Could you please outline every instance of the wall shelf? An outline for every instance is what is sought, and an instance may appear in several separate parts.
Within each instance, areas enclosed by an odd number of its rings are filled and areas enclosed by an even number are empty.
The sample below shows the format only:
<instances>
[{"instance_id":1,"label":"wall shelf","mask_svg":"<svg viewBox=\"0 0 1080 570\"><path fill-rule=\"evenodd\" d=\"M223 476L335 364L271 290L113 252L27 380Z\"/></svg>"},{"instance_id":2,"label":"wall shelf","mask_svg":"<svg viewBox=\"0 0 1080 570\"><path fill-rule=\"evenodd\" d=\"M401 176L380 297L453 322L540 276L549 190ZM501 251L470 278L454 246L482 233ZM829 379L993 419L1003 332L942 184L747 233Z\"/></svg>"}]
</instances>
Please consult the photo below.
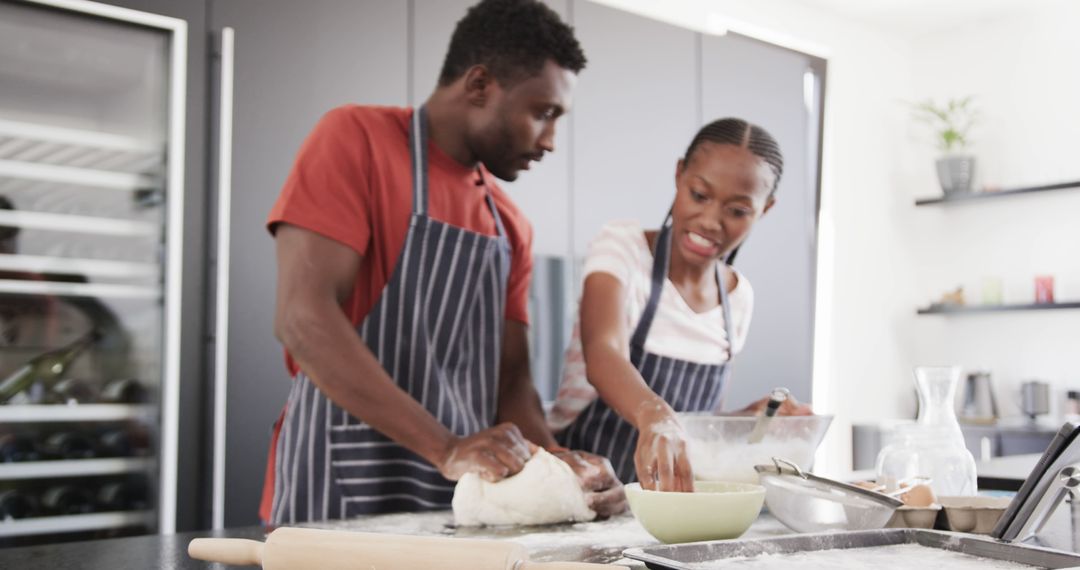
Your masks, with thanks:
<instances>
[{"instance_id":1,"label":"wall shelf","mask_svg":"<svg viewBox=\"0 0 1080 570\"><path fill-rule=\"evenodd\" d=\"M916 199L915 205L919 206L969 202L1035 193L1061 190L1080 189L1080 181L1071 181L1062 183L994 191L971 192L934 198Z\"/></svg>"},{"instance_id":2,"label":"wall shelf","mask_svg":"<svg viewBox=\"0 0 1080 570\"><path fill-rule=\"evenodd\" d=\"M70 422L145 420L155 418L155 407L146 405L104 404L56 405L10 405L0 405L0 423L25 423Z\"/></svg>"},{"instance_id":3,"label":"wall shelf","mask_svg":"<svg viewBox=\"0 0 1080 570\"><path fill-rule=\"evenodd\" d=\"M129 512L114 512L21 519L0 521L0 537L9 537L96 530L152 525L154 520L153 513L142 511L131 511Z\"/></svg>"},{"instance_id":4,"label":"wall shelf","mask_svg":"<svg viewBox=\"0 0 1080 570\"><path fill-rule=\"evenodd\" d=\"M153 460L146 458L101 458L99 459L82 459L4 463L0 464L0 480L32 479L93 476L116 475L145 472L149 471L154 465Z\"/></svg>"},{"instance_id":5,"label":"wall shelf","mask_svg":"<svg viewBox=\"0 0 1080 570\"><path fill-rule=\"evenodd\" d=\"M1025 311L1037 311L1071 309L1080 309L1080 302L1065 302L1061 303L1024 304L1002 305L951 306L939 305L932 305L928 307L918 309L917 314L922 315L930 315L934 314L949 315Z\"/></svg>"}]
</instances>

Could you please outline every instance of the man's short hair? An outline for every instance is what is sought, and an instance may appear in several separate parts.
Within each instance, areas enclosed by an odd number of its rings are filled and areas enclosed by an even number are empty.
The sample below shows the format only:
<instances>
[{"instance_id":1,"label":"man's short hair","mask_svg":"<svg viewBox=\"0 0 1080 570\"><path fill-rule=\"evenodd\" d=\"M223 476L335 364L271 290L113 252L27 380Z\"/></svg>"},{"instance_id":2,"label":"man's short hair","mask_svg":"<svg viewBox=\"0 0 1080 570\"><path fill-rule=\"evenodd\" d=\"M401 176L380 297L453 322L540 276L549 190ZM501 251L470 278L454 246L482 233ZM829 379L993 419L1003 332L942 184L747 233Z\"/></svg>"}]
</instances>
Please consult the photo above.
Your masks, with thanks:
<instances>
[{"instance_id":1,"label":"man's short hair","mask_svg":"<svg viewBox=\"0 0 1080 570\"><path fill-rule=\"evenodd\" d=\"M484 64L497 80L505 86L539 73L548 59L552 60L562 68L578 73L585 67L586 58L571 28L548 6L537 0L483 0L470 8L466 14L456 25L439 79L439 84L445 86L460 78L471 66Z\"/></svg>"}]
</instances>

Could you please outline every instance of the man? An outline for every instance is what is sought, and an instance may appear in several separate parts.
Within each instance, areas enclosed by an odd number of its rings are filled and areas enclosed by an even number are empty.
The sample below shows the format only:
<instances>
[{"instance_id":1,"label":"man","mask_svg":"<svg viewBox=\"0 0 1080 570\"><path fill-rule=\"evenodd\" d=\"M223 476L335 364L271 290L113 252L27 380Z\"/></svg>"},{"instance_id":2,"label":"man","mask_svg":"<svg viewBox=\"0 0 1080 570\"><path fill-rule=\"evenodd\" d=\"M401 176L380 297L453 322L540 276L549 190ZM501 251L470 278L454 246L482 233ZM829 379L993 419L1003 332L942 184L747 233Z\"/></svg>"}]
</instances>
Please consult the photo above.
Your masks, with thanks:
<instances>
[{"instance_id":1,"label":"man","mask_svg":"<svg viewBox=\"0 0 1080 570\"><path fill-rule=\"evenodd\" d=\"M490 176L510 181L554 147L555 123L570 108L572 87L586 60L570 28L537 0L484 0L469 10L454 32L437 88L420 109L347 106L330 111L307 138L268 222L277 242L278 282L275 333L285 346L294 388L275 432L261 514L265 521L280 524L378 513L448 508L454 481L470 471L494 482L519 472L537 444L552 450L574 469L601 517L625 509L623 492L605 458L559 449L547 428L528 367L526 297L531 271L531 226Z\"/></svg>"}]
</instances>

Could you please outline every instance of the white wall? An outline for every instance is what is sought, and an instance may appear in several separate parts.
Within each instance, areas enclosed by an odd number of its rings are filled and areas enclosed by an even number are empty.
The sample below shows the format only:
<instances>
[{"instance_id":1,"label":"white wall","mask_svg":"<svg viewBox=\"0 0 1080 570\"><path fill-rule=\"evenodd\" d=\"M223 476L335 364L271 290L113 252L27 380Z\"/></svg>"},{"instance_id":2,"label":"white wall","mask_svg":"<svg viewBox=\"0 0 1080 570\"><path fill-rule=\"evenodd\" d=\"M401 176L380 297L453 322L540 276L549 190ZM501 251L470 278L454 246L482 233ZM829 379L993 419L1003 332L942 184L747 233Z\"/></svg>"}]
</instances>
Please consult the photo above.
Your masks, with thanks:
<instances>
[{"instance_id":1,"label":"white wall","mask_svg":"<svg viewBox=\"0 0 1080 570\"><path fill-rule=\"evenodd\" d=\"M603 0L612 5L704 31L717 26L828 58L822 200L819 226L818 309L816 317L814 405L820 411L837 415L818 460L818 469L826 472L844 470L850 465L850 422L899 415L898 401L906 396L914 332L910 316L916 303L913 275L890 268L911 266L909 250L900 239L911 208L907 192L896 184L895 172L909 145L906 139L906 111L898 102L911 97L911 56L909 44L900 37L784 0L669 0L662 3L643 0Z\"/></svg>"},{"instance_id":2,"label":"white wall","mask_svg":"<svg viewBox=\"0 0 1080 570\"><path fill-rule=\"evenodd\" d=\"M921 99L976 95L982 124L973 134L981 184L1015 187L1080 179L1080 38L1074 29L1080 18L1080 3L1062 0L1031 4L1023 13L925 37L913 43L913 76L916 95ZM1080 300L1080 190L1068 190L947 208L920 208L911 214L911 246L918 298L922 303L959 284L978 303L983 276L1000 276L1005 282L1005 302L1030 303L1034 296L1033 277L1038 274L1054 274L1058 300ZM913 356L923 361L944 361L990 369L1004 414L1019 414L1015 396L1021 381L1036 378L1053 384L1058 406L1066 389L1080 389L1080 311L1052 311L944 319L923 317L913 326L917 341ZM909 197L927 194L935 182L932 170L933 150L925 142L925 131L913 126L907 136L918 153L903 163L897 176Z\"/></svg>"}]
</instances>

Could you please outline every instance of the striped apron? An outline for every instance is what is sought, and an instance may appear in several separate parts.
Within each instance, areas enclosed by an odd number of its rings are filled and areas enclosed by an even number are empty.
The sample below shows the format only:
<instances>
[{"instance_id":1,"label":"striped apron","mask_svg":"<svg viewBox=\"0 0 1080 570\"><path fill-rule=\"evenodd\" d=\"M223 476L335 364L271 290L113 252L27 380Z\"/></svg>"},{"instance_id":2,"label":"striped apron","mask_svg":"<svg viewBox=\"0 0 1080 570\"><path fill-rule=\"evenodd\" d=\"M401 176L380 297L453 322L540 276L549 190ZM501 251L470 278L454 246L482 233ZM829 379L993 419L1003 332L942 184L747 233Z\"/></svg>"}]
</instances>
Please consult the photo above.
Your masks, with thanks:
<instances>
[{"instance_id":1,"label":"striped apron","mask_svg":"<svg viewBox=\"0 0 1080 570\"><path fill-rule=\"evenodd\" d=\"M677 412L711 412L717 408L721 400L723 388L730 371L730 347L728 361L720 364L702 364L645 352L645 342L659 304L669 265L671 245L671 226L669 217L657 238L649 298L630 342L631 363L637 368L647 385ZM605 456L611 461L616 474L623 483L637 481L634 457L638 435L637 430L622 418L598 396L558 437L559 443L571 449L579 449ZM719 264L717 264L717 276L727 339L731 342L732 328L728 296Z\"/></svg>"},{"instance_id":2,"label":"striped apron","mask_svg":"<svg viewBox=\"0 0 1080 570\"><path fill-rule=\"evenodd\" d=\"M374 307L357 329L360 336L395 382L457 436L467 436L492 426L495 418L506 287L510 264L510 248L502 222L490 193L486 197L499 235L483 235L431 219L427 214L427 127L424 107L413 113L409 137L413 168L413 207L408 232L393 274ZM302 371L294 379L276 448L275 483L271 520L275 524L344 518L365 514L450 508L455 483L442 477L434 466L334 404Z\"/></svg>"}]
</instances>

